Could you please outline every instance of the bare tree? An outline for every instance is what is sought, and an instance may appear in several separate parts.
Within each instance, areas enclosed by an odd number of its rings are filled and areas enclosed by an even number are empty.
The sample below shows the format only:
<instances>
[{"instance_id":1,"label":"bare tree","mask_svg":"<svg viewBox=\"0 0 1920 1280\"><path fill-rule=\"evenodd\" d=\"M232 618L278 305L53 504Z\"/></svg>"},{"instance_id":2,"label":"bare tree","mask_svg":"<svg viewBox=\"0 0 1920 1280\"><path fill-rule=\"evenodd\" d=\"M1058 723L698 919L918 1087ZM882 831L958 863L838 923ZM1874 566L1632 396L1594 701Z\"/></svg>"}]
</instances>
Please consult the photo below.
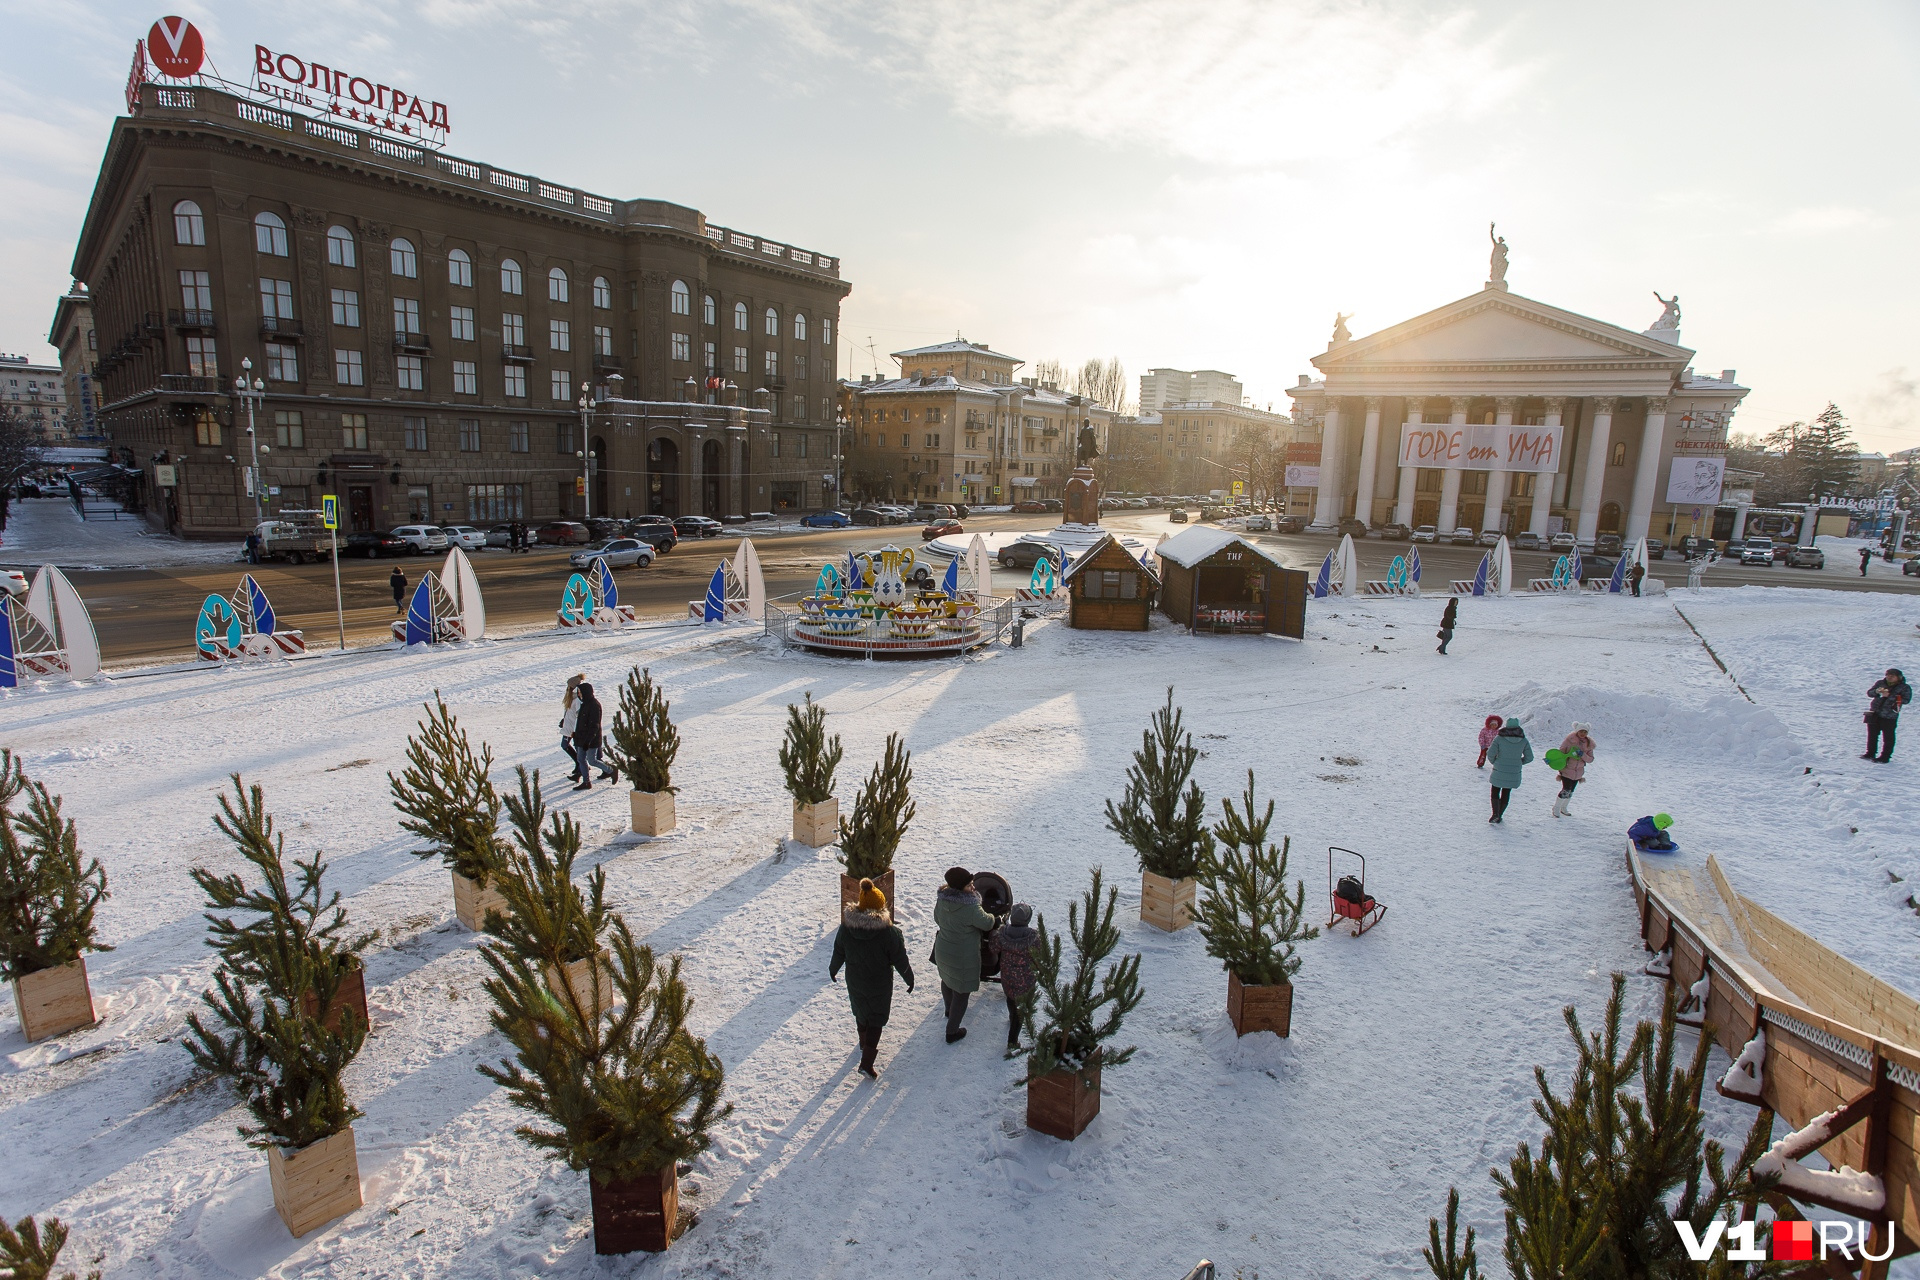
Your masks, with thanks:
<instances>
[{"instance_id":1,"label":"bare tree","mask_svg":"<svg viewBox=\"0 0 1920 1280\"><path fill-rule=\"evenodd\" d=\"M1056 359L1048 358L1037 361L1032 367L1035 380L1042 385L1050 384L1063 389L1068 386L1069 378L1064 364Z\"/></svg>"},{"instance_id":2,"label":"bare tree","mask_svg":"<svg viewBox=\"0 0 1920 1280\"><path fill-rule=\"evenodd\" d=\"M1127 396L1129 385L1125 367L1118 357L1110 357L1106 360L1088 359L1073 377L1071 390L1108 408L1116 413L1128 413Z\"/></svg>"}]
</instances>

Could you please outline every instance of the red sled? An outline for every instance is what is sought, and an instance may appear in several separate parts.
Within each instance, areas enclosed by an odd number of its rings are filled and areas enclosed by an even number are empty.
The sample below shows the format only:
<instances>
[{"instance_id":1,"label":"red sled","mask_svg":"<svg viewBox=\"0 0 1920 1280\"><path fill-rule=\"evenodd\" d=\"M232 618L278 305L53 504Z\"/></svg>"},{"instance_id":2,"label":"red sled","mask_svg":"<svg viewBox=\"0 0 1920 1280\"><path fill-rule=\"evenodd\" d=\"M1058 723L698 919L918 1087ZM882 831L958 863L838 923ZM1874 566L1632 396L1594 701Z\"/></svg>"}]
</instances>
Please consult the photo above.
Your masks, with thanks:
<instances>
[{"instance_id":1,"label":"red sled","mask_svg":"<svg viewBox=\"0 0 1920 1280\"><path fill-rule=\"evenodd\" d=\"M1358 937L1379 922L1387 908L1365 891L1366 860L1364 856L1347 849L1329 846L1329 893L1332 913L1326 927L1331 930L1344 920L1352 923L1351 936ZM1335 855L1344 855L1357 861L1359 875L1342 875L1335 879Z\"/></svg>"}]
</instances>

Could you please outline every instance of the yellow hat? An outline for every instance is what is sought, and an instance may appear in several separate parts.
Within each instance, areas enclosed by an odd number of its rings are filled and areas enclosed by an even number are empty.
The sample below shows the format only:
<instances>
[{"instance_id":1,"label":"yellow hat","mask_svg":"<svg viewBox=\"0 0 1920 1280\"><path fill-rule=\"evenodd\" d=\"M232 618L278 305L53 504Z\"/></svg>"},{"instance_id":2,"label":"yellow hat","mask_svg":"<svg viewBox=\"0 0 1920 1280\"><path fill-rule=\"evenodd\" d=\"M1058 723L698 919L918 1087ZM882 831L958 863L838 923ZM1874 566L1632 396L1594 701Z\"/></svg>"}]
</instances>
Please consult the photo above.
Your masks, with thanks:
<instances>
[{"instance_id":1,"label":"yellow hat","mask_svg":"<svg viewBox=\"0 0 1920 1280\"><path fill-rule=\"evenodd\" d=\"M871 880L862 878L859 885L858 908L863 911L874 912L883 912L888 908L885 894Z\"/></svg>"}]
</instances>

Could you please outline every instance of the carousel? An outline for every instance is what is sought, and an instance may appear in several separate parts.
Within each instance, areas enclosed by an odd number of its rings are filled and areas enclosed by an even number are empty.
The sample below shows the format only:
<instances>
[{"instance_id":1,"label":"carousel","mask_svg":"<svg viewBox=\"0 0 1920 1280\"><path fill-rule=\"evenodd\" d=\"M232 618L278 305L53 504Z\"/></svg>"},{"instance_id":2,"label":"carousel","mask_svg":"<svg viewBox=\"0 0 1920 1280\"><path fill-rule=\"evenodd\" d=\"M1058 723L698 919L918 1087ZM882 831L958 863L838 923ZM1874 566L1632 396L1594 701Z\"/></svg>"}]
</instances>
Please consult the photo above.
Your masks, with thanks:
<instances>
[{"instance_id":1,"label":"carousel","mask_svg":"<svg viewBox=\"0 0 1920 1280\"><path fill-rule=\"evenodd\" d=\"M992 598L985 545L976 545L952 561L937 586L913 586L915 555L912 549L887 546L876 552L850 555L844 566L832 563L823 565L812 594L798 600L799 615L786 630L793 642L810 650L866 656L932 656L964 653L991 640L998 626L983 625L983 613L995 613L1001 603Z\"/></svg>"}]
</instances>

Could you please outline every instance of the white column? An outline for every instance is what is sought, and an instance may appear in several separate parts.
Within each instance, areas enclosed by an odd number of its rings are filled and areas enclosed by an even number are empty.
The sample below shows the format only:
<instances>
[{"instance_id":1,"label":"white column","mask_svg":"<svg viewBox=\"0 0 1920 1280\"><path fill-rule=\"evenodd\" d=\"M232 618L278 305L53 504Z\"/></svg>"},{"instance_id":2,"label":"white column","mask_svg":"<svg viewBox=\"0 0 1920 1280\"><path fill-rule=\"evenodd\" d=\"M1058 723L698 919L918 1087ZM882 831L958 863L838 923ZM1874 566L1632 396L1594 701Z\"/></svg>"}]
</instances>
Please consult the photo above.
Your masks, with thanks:
<instances>
[{"instance_id":1,"label":"white column","mask_svg":"<svg viewBox=\"0 0 1920 1280\"><path fill-rule=\"evenodd\" d=\"M1313 525L1331 528L1336 525L1342 513L1340 463L1342 446L1340 412L1337 399L1328 396L1324 413L1319 480Z\"/></svg>"},{"instance_id":2,"label":"white column","mask_svg":"<svg viewBox=\"0 0 1920 1280\"><path fill-rule=\"evenodd\" d=\"M1656 495L1663 448L1667 401L1663 398L1650 398L1636 468L1626 526L1623 532L1623 546L1637 543L1647 536Z\"/></svg>"},{"instance_id":3,"label":"white column","mask_svg":"<svg viewBox=\"0 0 1920 1280\"><path fill-rule=\"evenodd\" d=\"M1365 398L1365 418L1356 492L1355 515L1371 527L1375 523L1373 506L1378 460L1382 397L1370 396Z\"/></svg>"},{"instance_id":4,"label":"white column","mask_svg":"<svg viewBox=\"0 0 1920 1280\"><path fill-rule=\"evenodd\" d=\"M1597 534L1597 524L1608 460L1611 417L1616 402L1614 397L1599 397L1592 401L1593 417L1575 537L1582 543L1591 544Z\"/></svg>"},{"instance_id":5,"label":"white column","mask_svg":"<svg viewBox=\"0 0 1920 1280\"><path fill-rule=\"evenodd\" d=\"M1405 467L1398 470L1398 484L1394 520L1403 525L1412 525L1418 468ZM1416 425L1422 423L1423 399L1415 396L1407 401L1407 424Z\"/></svg>"},{"instance_id":6,"label":"white column","mask_svg":"<svg viewBox=\"0 0 1920 1280\"><path fill-rule=\"evenodd\" d=\"M1534 477L1534 495L1528 530L1538 537L1546 537L1556 473L1536 473ZM1549 428L1561 426L1564 401L1559 397L1548 397L1545 403L1546 409L1544 425Z\"/></svg>"},{"instance_id":7,"label":"white column","mask_svg":"<svg viewBox=\"0 0 1920 1280\"><path fill-rule=\"evenodd\" d=\"M1509 486L1508 472L1501 466L1489 470L1486 502L1483 511L1482 531L1499 531L1501 527L1502 510ZM1504 451L1505 429L1511 425L1517 401L1516 397L1497 397L1495 421L1497 448ZM1504 461L1503 457L1495 461Z\"/></svg>"},{"instance_id":8,"label":"white column","mask_svg":"<svg viewBox=\"0 0 1920 1280\"><path fill-rule=\"evenodd\" d=\"M1450 534L1457 526L1457 508L1462 472L1459 467L1444 470L1437 527L1442 535ZM1466 424L1470 401L1469 397L1452 397L1451 402L1450 426L1459 427Z\"/></svg>"}]
</instances>

